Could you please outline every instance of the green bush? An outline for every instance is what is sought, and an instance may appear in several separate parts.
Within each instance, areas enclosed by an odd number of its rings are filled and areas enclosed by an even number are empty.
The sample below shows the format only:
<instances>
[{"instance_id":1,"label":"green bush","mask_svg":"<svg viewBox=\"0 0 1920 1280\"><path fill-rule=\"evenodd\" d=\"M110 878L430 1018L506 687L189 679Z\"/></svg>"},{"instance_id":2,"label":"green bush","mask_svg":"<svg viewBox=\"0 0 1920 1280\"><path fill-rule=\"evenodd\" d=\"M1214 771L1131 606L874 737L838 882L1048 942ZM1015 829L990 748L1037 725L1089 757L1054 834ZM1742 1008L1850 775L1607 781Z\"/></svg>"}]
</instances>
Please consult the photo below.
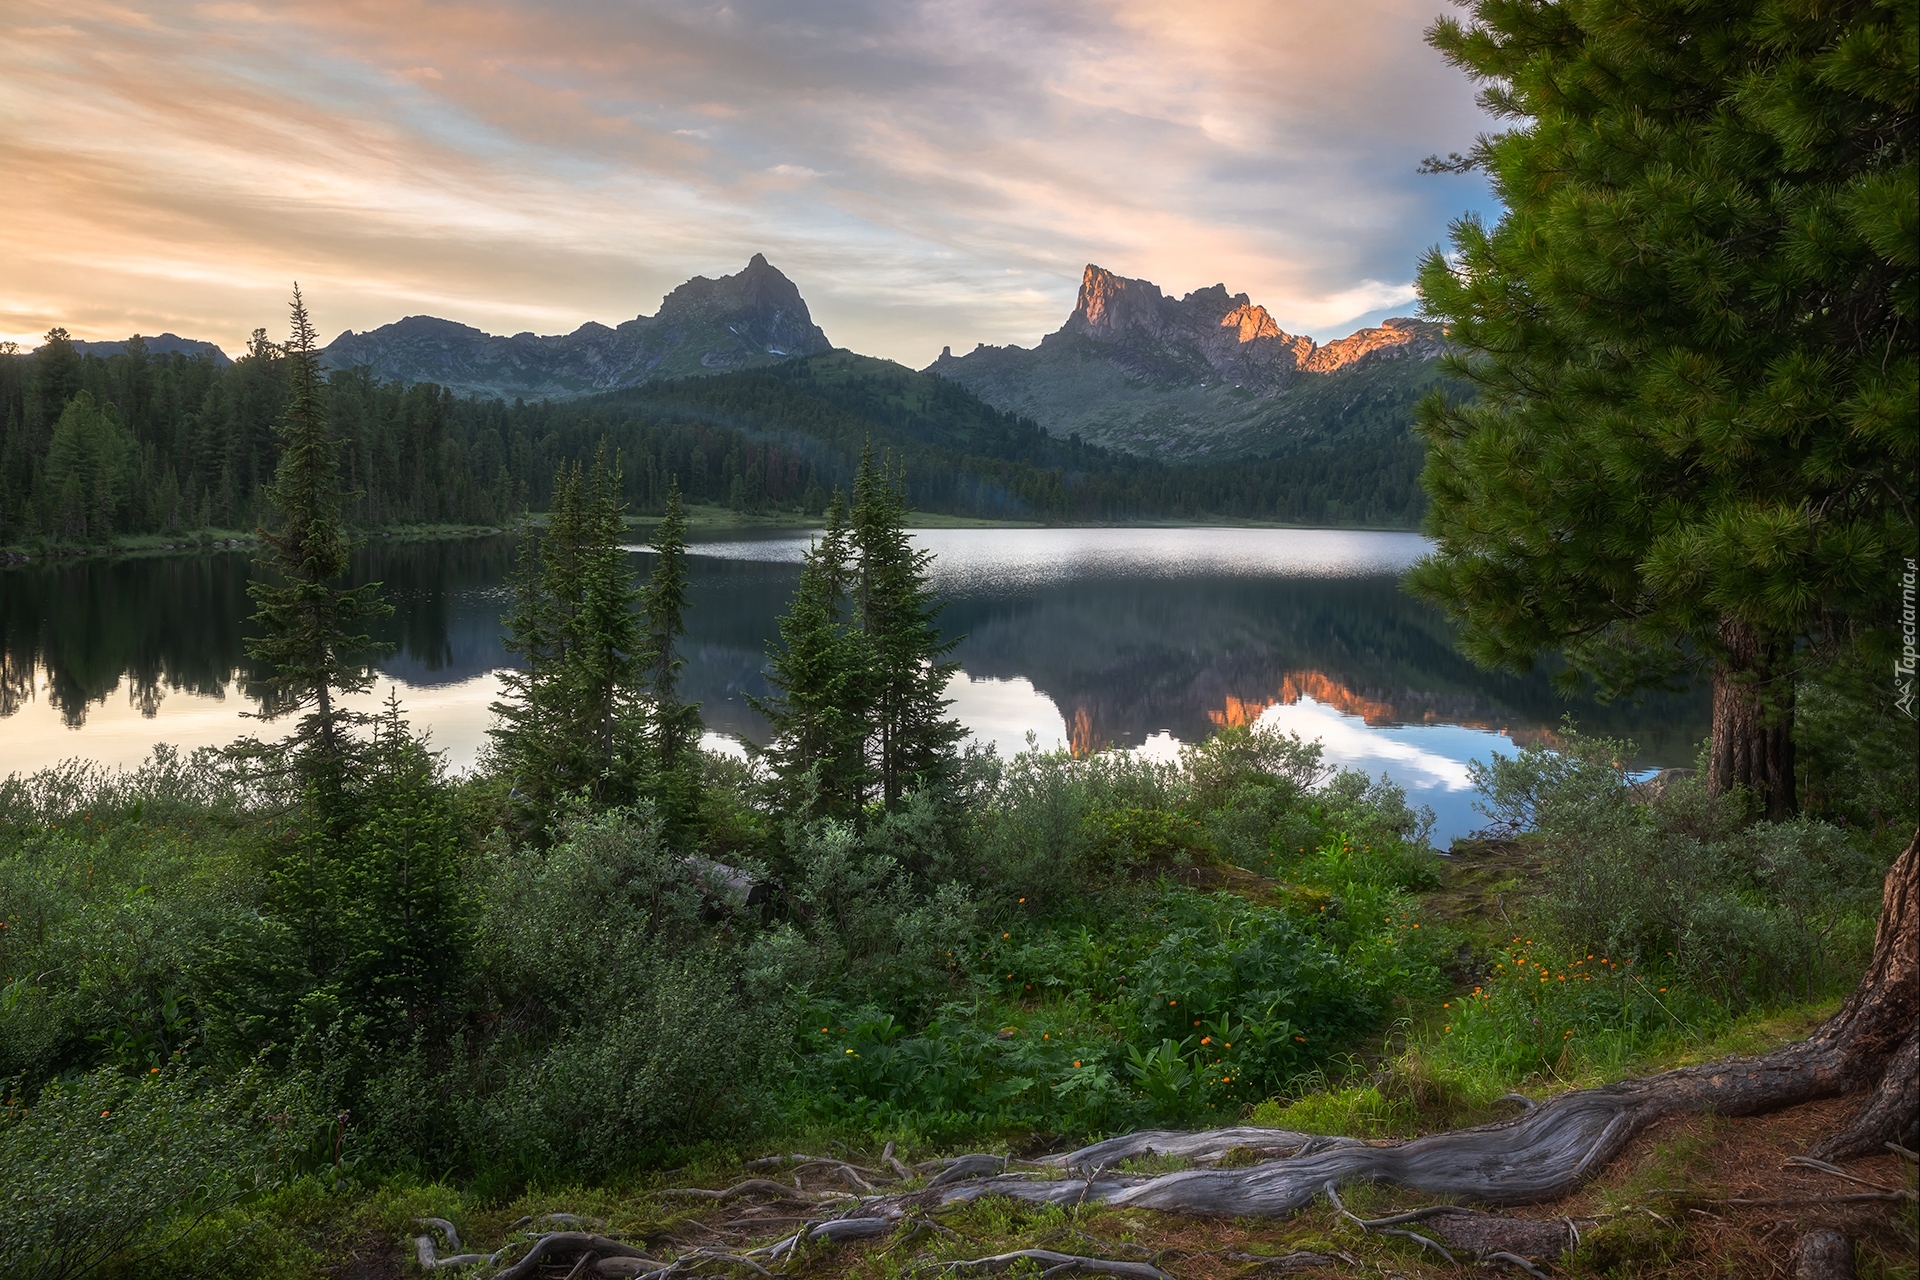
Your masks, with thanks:
<instances>
[{"instance_id":1,"label":"green bush","mask_svg":"<svg viewBox=\"0 0 1920 1280\"><path fill-rule=\"evenodd\" d=\"M31 1103L12 1097L0 1119L0 1275L45 1280L81 1275L113 1259L158 1253L183 1237L201 1219L273 1185L296 1167L315 1120L288 1089L269 1094L253 1072L219 1083L186 1068L167 1066L132 1075L108 1067L48 1085Z\"/></svg>"},{"instance_id":2,"label":"green bush","mask_svg":"<svg viewBox=\"0 0 1920 1280\"><path fill-rule=\"evenodd\" d=\"M1549 857L1539 911L1552 944L1570 956L1601 955L1670 976L1731 1011L1778 998L1813 998L1856 972L1852 962L1869 941L1884 865L1864 849L1857 833L1809 817L1776 824L1749 822L1741 796L1710 800L1699 777L1676 779L1655 796L1643 795L1628 782L1624 744L1573 735L1558 753L1530 747L1511 759L1497 758L1478 772L1488 811L1502 830L1534 829Z\"/></svg>"}]
</instances>

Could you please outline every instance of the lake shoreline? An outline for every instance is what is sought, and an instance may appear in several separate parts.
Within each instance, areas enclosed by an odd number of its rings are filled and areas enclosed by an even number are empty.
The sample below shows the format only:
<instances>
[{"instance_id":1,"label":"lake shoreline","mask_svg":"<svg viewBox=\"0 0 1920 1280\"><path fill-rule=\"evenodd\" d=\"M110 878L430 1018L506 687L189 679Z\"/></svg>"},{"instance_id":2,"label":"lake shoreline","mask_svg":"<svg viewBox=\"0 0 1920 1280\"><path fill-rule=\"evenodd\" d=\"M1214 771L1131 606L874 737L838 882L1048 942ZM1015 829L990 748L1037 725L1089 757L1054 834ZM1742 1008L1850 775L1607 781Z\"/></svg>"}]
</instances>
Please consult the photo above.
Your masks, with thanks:
<instances>
[{"instance_id":1,"label":"lake shoreline","mask_svg":"<svg viewBox=\"0 0 1920 1280\"><path fill-rule=\"evenodd\" d=\"M188 535L131 534L99 545L41 544L0 546L0 569L88 560L220 553L258 548L262 540L251 530L203 529ZM1224 518L1187 520L1160 518L1125 521L1054 523L973 517L933 512L910 512L905 523L908 529L1257 529L1381 533L1417 533L1417 529L1376 525L1313 525ZM725 508L689 506L689 532L696 536L754 531L792 531L821 528L821 518L796 512L742 513ZM519 525L438 524L389 526L355 531L355 541L446 541L513 534ZM625 521L630 530L651 530L659 516L628 516ZM544 512L532 517L536 528L544 523Z\"/></svg>"}]
</instances>

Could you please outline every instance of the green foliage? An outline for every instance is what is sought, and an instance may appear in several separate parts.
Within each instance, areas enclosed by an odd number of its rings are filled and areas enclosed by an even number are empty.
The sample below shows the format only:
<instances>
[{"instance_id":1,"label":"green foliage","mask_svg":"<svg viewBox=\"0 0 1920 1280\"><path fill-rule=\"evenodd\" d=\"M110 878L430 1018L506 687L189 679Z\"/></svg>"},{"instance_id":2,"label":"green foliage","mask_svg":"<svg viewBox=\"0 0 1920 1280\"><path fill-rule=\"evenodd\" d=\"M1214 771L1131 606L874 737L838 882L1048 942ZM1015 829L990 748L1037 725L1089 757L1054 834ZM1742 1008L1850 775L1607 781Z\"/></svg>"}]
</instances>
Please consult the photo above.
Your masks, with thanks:
<instances>
[{"instance_id":1,"label":"green foliage","mask_svg":"<svg viewBox=\"0 0 1920 1280\"><path fill-rule=\"evenodd\" d=\"M655 528L650 544L657 561L640 599L646 648L641 675L650 695L648 708L650 751L646 789L660 815L670 843L684 844L698 817L700 780L696 756L701 730L698 705L682 704L677 691L681 661L674 645L685 634L684 615L687 594L686 521L677 485L670 488L665 514Z\"/></svg>"},{"instance_id":2,"label":"green foliage","mask_svg":"<svg viewBox=\"0 0 1920 1280\"><path fill-rule=\"evenodd\" d=\"M1807 999L1824 994L1847 974L1869 933L1885 864L1863 850L1858 836L1810 817L1777 824L1748 824L1740 797L1715 801L1694 777L1672 781L1656 799L1631 790L1619 761L1622 744L1574 735L1555 753L1536 746L1477 770L1490 812L1510 827L1525 822L1538 832L1549 858L1542 909L1551 935L1568 953L1602 955L1682 979L1705 1000L1732 1011L1780 997Z\"/></svg>"},{"instance_id":3,"label":"green foliage","mask_svg":"<svg viewBox=\"0 0 1920 1280\"><path fill-rule=\"evenodd\" d=\"M755 1027L767 1018L745 980L747 958L726 929L708 922L723 900L706 891L699 870L666 846L651 815L616 810L569 818L551 851L497 850L489 858L480 936L491 996L502 1016L480 1064L482 1088L471 1094L456 1081L455 1106L466 1117L457 1147L445 1157L515 1177L595 1177L632 1163L656 1146L736 1131L754 1117L766 1089L769 1042ZM435 1106L433 1099L399 1089L415 1108Z\"/></svg>"},{"instance_id":4,"label":"green foliage","mask_svg":"<svg viewBox=\"0 0 1920 1280\"><path fill-rule=\"evenodd\" d=\"M853 506L843 529L837 492L824 539L809 552L794 605L780 623L782 646L769 657L774 697L753 704L766 716L776 739L767 754L783 793L800 802L803 814L859 819L872 800L893 811L911 790L941 791L950 779L964 730L946 715L945 689L958 664L944 660L960 639L944 637L937 622L941 605L926 582L932 553L915 549L906 531L903 492L875 463L869 447L856 480Z\"/></svg>"},{"instance_id":5,"label":"green foliage","mask_svg":"<svg viewBox=\"0 0 1920 1280\"><path fill-rule=\"evenodd\" d=\"M390 609L378 601L378 583L345 590L334 585L347 571L349 543L341 509L345 498L338 475L338 442L329 432L323 403L316 338L297 288L292 302L292 333L285 351L290 395L281 429L282 448L273 483L266 491L278 517L276 526L258 533L267 549L268 577L250 583L249 592L260 607L253 620L264 633L248 644L248 655L272 668L263 690L262 714L269 718L305 712L292 743L307 777L317 780L316 797L323 803L338 780L349 716L335 704L339 696L369 688L373 677L365 658L373 646L368 637L354 629Z\"/></svg>"},{"instance_id":6,"label":"green foliage","mask_svg":"<svg viewBox=\"0 0 1920 1280\"><path fill-rule=\"evenodd\" d=\"M1920 285L1915 252L1915 86L1920 63L1911 8L1891 4L1737 0L1685 7L1637 4L1535 5L1483 0L1432 28L1431 42L1484 88L1482 102L1514 127L1482 141L1474 155L1506 207L1498 226L1457 223L1452 255L1430 254L1419 277L1426 312L1450 323L1449 370L1479 391L1471 403L1429 399L1420 412L1437 552L1413 571L1412 586L1463 621L1462 646L1480 662L1525 668L1540 652L1560 648L1578 672L1620 691L1710 666L1752 714L1723 723L1714 785L1755 785L1777 818L1791 811L1791 762L1776 754L1790 723L1796 642L1890 619L1899 564L1915 553L1916 404L1920 402Z\"/></svg>"},{"instance_id":7,"label":"green foliage","mask_svg":"<svg viewBox=\"0 0 1920 1280\"><path fill-rule=\"evenodd\" d=\"M852 553L843 496L836 490L826 513L826 527L819 542L808 549L792 604L778 622L780 644L768 657L768 681L775 694L766 700L749 695L750 704L766 718L773 739L765 751L786 805L805 818L852 817L862 804L865 773L866 688L857 635L849 630L847 593Z\"/></svg>"},{"instance_id":8,"label":"green foliage","mask_svg":"<svg viewBox=\"0 0 1920 1280\"><path fill-rule=\"evenodd\" d=\"M51 514L59 535L80 542L105 542L113 536L117 522L124 519L134 448L111 406L100 408L89 393L81 390L67 403L55 425L47 455L45 485L52 502Z\"/></svg>"},{"instance_id":9,"label":"green foliage","mask_svg":"<svg viewBox=\"0 0 1920 1280\"><path fill-rule=\"evenodd\" d=\"M275 1096L251 1073L217 1083L176 1065L133 1074L106 1067L48 1086L30 1102L11 1095L0 1118L0 1273L29 1280L56 1280L84 1275L129 1250L160 1253L208 1214L249 1197L274 1182L295 1156L288 1135L303 1132L308 1120L296 1098Z\"/></svg>"},{"instance_id":10,"label":"green foliage","mask_svg":"<svg viewBox=\"0 0 1920 1280\"><path fill-rule=\"evenodd\" d=\"M641 691L648 641L634 607L642 600L623 550L619 467L603 450L585 475L578 467L564 468L556 480L553 515L543 530L524 529L515 610L506 617L508 649L521 655L525 668L502 676L506 697L493 708L501 721L493 731L496 767L512 779L523 817L542 826L564 797L578 791L607 806L633 802L638 796L646 761L646 712ZM652 676L672 682L671 630Z\"/></svg>"}]
</instances>

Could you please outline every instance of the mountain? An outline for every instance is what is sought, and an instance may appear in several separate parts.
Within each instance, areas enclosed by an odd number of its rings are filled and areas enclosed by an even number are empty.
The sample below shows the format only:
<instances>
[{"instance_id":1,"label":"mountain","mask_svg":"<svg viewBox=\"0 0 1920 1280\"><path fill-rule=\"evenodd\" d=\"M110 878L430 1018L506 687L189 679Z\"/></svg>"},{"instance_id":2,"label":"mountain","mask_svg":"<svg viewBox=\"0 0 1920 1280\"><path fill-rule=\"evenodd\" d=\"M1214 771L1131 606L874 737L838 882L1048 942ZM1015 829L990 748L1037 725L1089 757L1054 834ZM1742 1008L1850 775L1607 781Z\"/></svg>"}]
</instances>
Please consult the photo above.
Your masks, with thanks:
<instances>
[{"instance_id":1,"label":"mountain","mask_svg":"<svg viewBox=\"0 0 1920 1280\"><path fill-rule=\"evenodd\" d=\"M209 341L183 338L170 332L155 336L134 335L128 339L116 341L75 341L71 344L79 354L106 357L125 353L133 342L141 342L148 354L161 356L179 353L190 357L209 356L216 366L224 367L232 362L219 346Z\"/></svg>"},{"instance_id":2,"label":"mountain","mask_svg":"<svg viewBox=\"0 0 1920 1280\"><path fill-rule=\"evenodd\" d=\"M1075 309L1063 326L1031 349L982 345L960 357L946 349L925 371L955 381L998 408L1031 418L1059 437L1071 435L1136 454L1186 461L1285 454L1307 446L1402 434L1411 420L1411 405L1440 378L1435 359L1446 347L1441 325L1399 317L1326 345L1283 331L1264 308L1218 284L1174 299L1150 282L1121 277L1091 263L1085 269Z\"/></svg>"},{"instance_id":3,"label":"mountain","mask_svg":"<svg viewBox=\"0 0 1920 1280\"><path fill-rule=\"evenodd\" d=\"M793 282L757 253L740 273L713 279L697 276L668 293L655 316L640 316L612 328L592 321L569 334L495 336L465 325L428 316L412 316L364 333L344 332L325 351L329 368L369 367L377 378L405 383L433 382L461 393L488 397L538 399L566 398L658 380L749 368L832 349Z\"/></svg>"}]
</instances>

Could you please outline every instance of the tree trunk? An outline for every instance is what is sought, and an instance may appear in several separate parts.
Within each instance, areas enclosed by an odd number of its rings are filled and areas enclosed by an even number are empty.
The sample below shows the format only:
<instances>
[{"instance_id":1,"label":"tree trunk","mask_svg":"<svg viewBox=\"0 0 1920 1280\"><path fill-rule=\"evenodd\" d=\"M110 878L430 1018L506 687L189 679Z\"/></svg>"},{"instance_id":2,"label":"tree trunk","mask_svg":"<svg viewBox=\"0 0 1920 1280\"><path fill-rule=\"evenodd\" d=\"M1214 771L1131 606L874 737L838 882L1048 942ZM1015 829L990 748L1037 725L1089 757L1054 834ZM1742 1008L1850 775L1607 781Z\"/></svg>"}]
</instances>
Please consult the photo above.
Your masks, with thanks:
<instances>
[{"instance_id":1,"label":"tree trunk","mask_svg":"<svg viewBox=\"0 0 1920 1280\"><path fill-rule=\"evenodd\" d=\"M1725 656L1714 670L1710 762L1708 777L1709 795L1720 796L1742 786L1754 795L1771 821L1792 817L1797 810L1793 740L1794 678L1791 641L1762 635L1747 622L1730 618L1722 622L1719 635Z\"/></svg>"},{"instance_id":2,"label":"tree trunk","mask_svg":"<svg viewBox=\"0 0 1920 1280\"><path fill-rule=\"evenodd\" d=\"M1380 1181L1427 1194L1498 1204L1536 1203L1567 1195L1618 1155L1638 1132L1665 1116L1711 1112L1722 1115L1754 1115L1837 1094L1864 1092L1867 1100L1844 1129L1826 1138L1811 1154L1831 1161L1876 1153L1889 1140L1914 1148L1920 1131L1920 831L1887 876L1874 952L1866 973L1844 1006L1808 1039L1756 1058L1733 1058L1604 1087L1566 1092L1510 1121L1388 1144L1243 1128L1196 1135L1150 1132L1114 1139L1055 1160L1070 1176L1039 1180L1018 1174L962 1178L907 1195L878 1198L860 1213L903 1212L912 1203L965 1201L984 1194L1058 1204L1105 1203L1215 1215L1281 1215L1298 1211L1334 1185ZM1152 1177L1108 1173L1120 1160L1152 1152L1178 1153L1205 1164L1237 1149L1275 1157L1245 1168L1200 1168Z\"/></svg>"}]
</instances>

